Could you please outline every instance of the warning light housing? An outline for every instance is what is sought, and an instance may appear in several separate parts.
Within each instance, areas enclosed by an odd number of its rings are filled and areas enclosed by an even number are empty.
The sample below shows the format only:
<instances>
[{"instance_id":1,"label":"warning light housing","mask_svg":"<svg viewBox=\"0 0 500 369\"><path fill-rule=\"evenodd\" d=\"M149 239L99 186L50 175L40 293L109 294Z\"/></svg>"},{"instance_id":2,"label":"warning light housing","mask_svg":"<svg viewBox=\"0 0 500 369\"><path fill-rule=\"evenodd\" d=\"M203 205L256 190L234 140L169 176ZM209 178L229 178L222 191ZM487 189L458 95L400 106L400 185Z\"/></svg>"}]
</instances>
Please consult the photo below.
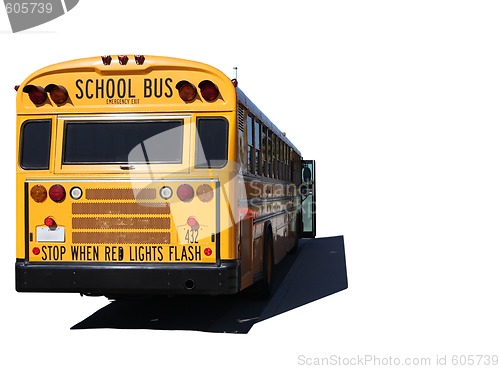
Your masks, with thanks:
<instances>
[{"instance_id":1,"label":"warning light housing","mask_svg":"<svg viewBox=\"0 0 500 369\"><path fill-rule=\"evenodd\" d=\"M219 96L219 89L212 81L206 80L202 81L198 86L200 88L201 94L206 101L211 102L215 101Z\"/></svg>"},{"instance_id":2,"label":"warning light housing","mask_svg":"<svg viewBox=\"0 0 500 369\"><path fill-rule=\"evenodd\" d=\"M43 88L39 86L32 85L28 85L23 88L23 92L27 93L31 101L36 105L41 105L45 103L47 99L47 94Z\"/></svg>"},{"instance_id":3,"label":"warning light housing","mask_svg":"<svg viewBox=\"0 0 500 369\"><path fill-rule=\"evenodd\" d=\"M63 104L67 101L69 96L67 91L65 87L60 85L52 84L50 84L45 87L45 91L49 93L52 100L55 103L59 105Z\"/></svg>"},{"instance_id":4,"label":"warning light housing","mask_svg":"<svg viewBox=\"0 0 500 369\"><path fill-rule=\"evenodd\" d=\"M176 87L182 100L186 102L191 102L195 100L197 96L197 92L195 86L190 83L190 82L184 80L177 83Z\"/></svg>"}]
</instances>

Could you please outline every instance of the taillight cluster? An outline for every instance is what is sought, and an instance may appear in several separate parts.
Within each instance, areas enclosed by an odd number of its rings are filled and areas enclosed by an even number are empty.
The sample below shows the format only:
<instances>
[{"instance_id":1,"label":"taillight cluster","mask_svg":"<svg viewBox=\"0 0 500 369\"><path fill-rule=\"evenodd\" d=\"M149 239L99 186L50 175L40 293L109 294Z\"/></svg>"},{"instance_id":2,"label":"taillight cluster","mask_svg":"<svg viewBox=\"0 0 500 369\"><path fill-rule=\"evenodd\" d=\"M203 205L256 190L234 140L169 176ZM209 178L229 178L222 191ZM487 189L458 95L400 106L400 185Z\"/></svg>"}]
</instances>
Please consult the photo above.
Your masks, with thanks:
<instances>
[{"instance_id":1,"label":"taillight cluster","mask_svg":"<svg viewBox=\"0 0 500 369\"><path fill-rule=\"evenodd\" d=\"M64 201L66 197L66 190L61 184L55 184L50 187L48 191L46 189L43 185L37 185L33 186L30 192L31 198L36 202L40 203L45 201L49 197L53 202L60 203ZM81 188L74 186L70 191L70 195L73 199L78 200L82 196L82 192Z\"/></svg>"},{"instance_id":2,"label":"taillight cluster","mask_svg":"<svg viewBox=\"0 0 500 369\"><path fill-rule=\"evenodd\" d=\"M57 105L61 105L67 102L69 98L68 92L64 86L53 84L49 84L44 88L40 86L31 85L27 85L23 88L23 92L27 93L31 101L36 105L41 105L47 102L49 96L52 101Z\"/></svg>"},{"instance_id":3,"label":"taillight cluster","mask_svg":"<svg viewBox=\"0 0 500 369\"><path fill-rule=\"evenodd\" d=\"M198 84L198 88L203 99L208 102L212 102L216 101L219 97L219 90L217 86L213 82L208 80L204 80ZM191 102L195 100L198 96L198 92L195 86L191 83L185 80L184 80L177 83L176 88L179 92L181 99L186 102Z\"/></svg>"},{"instance_id":4,"label":"taillight cluster","mask_svg":"<svg viewBox=\"0 0 500 369\"><path fill-rule=\"evenodd\" d=\"M189 184L181 184L177 189L176 194L179 199L184 202L189 202L194 199L195 195L203 202L207 202L211 201L214 195L213 190L211 186L207 184L202 184L197 187L196 192L193 187ZM172 190L169 186L165 186L160 189L160 195L163 199L167 200L171 198L173 194Z\"/></svg>"}]
</instances>

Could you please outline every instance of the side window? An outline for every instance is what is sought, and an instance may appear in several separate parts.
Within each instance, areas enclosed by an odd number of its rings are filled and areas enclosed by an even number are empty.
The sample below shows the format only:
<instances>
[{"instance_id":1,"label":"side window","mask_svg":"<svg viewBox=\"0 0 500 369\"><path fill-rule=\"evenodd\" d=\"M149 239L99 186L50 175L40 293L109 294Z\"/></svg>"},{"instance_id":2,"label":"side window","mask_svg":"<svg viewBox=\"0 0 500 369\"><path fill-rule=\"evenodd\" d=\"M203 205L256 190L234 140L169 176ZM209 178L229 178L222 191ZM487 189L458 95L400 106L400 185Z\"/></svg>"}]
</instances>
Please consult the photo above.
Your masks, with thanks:
<instances>
[{"instance_id":1,"label":"side window","mask_svg":"<svg viewBox=\"0 0 500 369\"><path fill-rule=\"evenodd\" d=\"M51 120L30 120L23 123L21 130L20 155L20 165L23 169L32 170L45 170L49 169L51 134L52 124Z\"/></svg>"},{"instance_id":2,"label":"side window","mask_svg":"<svg viewBox=\"0 0 500 369\"><path fill-rule=\"evenodd\" d=\"M254 123L254 128L255 150L255 174L259 174L258 175L262 174L261 167L261 123L255 120Z\"/></svg>"},{"instance_id":3,"label":"side window","mask_svg":"<svg viewBox=\"0 0 500 369\"><path fill-rule=\"evenodd\" d=\"M247 171L250 173L255 173L255 158L254 153L255 155L254 148L254 132L253 125L254 121L252 116L251 115L247 115L247 134L248 152Z\"/></svg>"},{"instance_id":4,"label":"side window","mask_svg":"<svg viewBox=\"0 0 500 369\"><path fill-rule=\"evenodd\" d=\"M195 166L205 168L219 168L223 167L227 164L228 152L228 123L226 119L220 118L198 118L197 123L196 152L195 157Z\"/></svg>"},{"instance_id":5,"label":"side window","mask_svg":"<svg viewBox=\"0 0 500 369\"><path fill-rule=\"evenodd\" d=\"M267 174L267 128L268 127L262 126L261 147L261 154L262 170L261 174L264 176L268 175Z\"/></svg>"}]
</instances>

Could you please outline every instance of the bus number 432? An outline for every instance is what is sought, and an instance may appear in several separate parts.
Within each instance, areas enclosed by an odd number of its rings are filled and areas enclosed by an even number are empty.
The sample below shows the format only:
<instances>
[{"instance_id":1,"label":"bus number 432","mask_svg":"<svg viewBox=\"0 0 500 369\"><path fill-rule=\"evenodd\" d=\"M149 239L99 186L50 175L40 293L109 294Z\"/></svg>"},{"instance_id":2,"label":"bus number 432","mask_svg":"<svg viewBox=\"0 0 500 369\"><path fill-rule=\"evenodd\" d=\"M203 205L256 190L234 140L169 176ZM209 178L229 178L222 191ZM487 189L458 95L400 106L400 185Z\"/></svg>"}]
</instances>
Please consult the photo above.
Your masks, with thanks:
<instances>
[{"instance_id":1,"label":"bus number 432","mask_svg":"<svg viewBox=\"0 0 500 369\"><path fill-rule=\"evenodd\" d=\"M197 238L198 240L198 230L196 229L189 229L186 231L185 238L186 242L189 243L198 243Z\"/></svg>"}]
</instances>

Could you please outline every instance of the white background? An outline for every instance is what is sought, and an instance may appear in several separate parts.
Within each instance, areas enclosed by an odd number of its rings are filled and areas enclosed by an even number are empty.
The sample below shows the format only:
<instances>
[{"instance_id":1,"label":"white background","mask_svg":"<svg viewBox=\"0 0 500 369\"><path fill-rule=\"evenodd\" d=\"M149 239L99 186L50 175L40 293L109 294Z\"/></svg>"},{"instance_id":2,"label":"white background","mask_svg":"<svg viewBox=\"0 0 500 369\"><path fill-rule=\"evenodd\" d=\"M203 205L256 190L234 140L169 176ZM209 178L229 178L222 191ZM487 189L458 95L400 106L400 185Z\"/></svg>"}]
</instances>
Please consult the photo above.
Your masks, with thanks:
<instances>
[{"instance_id":1,"label":"white background","mask_svg":"<svg viewBox=\"0 0 500 369\"><path fill-rule=\"evenodd\" d=\"M5 11L0 10L0 124L4 162L0 193L3 213L0 249L1 331L0 366L67 368L110 367L249 367L300 368L299 355L310 357L344 356L372 354L381 357L431 357L448 354L448 365L453 354L500 354L500 305L498 301L500 276L500 164L500 4L495 1L197 1L82 1L66 15L44 25L12 35ZM108 329L69 331L70 327L108 303L104 298L84 298L68 294L19 294L14 291L15 234L15 86L37 69L53 63L82 57L124 53L163 55L197 60L213 65L231 77L237 65L240 87L309 159L317 159L318 181L318 235L322 237L344 235L349 289L255 325L247 335L220 334L183 331L114 330Z\"/></svg>"}]
</instances>

